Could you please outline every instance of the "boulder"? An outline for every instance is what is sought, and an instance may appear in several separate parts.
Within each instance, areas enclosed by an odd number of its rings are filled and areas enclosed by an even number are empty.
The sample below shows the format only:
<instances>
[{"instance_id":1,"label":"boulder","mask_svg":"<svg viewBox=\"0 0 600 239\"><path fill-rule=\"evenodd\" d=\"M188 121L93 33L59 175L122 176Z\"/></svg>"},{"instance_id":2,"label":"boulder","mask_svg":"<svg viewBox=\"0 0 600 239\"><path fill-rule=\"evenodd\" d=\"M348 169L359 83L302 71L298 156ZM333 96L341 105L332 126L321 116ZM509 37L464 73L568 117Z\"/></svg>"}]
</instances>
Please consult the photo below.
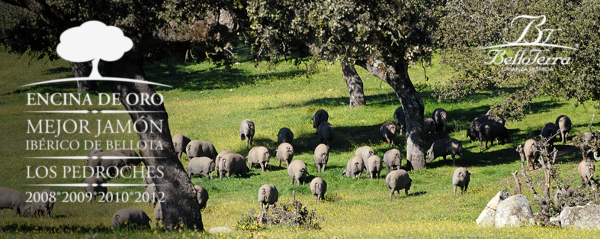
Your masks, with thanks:
<instances>
[{"instance_id":1,"label":"boulder","mask_svg":"<svg viewBox=\"0 0 600 239\"><path fill-rule=\"evenodd\" d=\"M495 215L495 225L497 228L508 227L519 227L533 225L535 224L531 207L529 202L527 198L520 194L518 195L511 196L504 200L499 203Z\"/></svg>"},{"instance_id":2,"label":"boulder","mask_svg":"<svg viewBox=\"0 0 600 239\"><path fill-rule=\"evenodd\" d=\"M481 213L476 221L478 226L486 227L487 226L494 226L495 222L495 216L498 204L502 201L511 196L509 192L505 190L501 190L492 198Z\"/></svg>"},{"instance_id":3,"label":"boulder","mask_svg":"<svg viewBox=\"0 0 600 239\"><path fill-rule=\"evenodd\" d=\"M231 229L226 227L214 227L216 228L212 228L208 230L208 233L212 234L223 233L230 233L231 231Z\"/></svg>"},{"instance_id":4,"label":"boulder","mask_svg":"<svg viewBox=\"0 0 600 239\"><path fill-rule=\"evenodd\" d=\"M596 205L590 203L584 206L565 207L561 212L559 218L561 223L561 227L573 227L581 229L600 229L600 205Z\"/></svg>"}]
</instances>

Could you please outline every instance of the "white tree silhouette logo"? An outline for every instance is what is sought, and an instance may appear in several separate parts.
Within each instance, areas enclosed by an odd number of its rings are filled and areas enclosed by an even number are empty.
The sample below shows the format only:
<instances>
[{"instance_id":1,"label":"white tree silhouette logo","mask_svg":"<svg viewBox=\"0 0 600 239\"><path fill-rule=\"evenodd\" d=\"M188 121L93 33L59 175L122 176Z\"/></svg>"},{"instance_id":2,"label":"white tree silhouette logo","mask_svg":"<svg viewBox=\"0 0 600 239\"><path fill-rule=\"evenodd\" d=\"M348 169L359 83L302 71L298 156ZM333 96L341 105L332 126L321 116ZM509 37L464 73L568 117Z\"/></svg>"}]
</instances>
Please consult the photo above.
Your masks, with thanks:
<instances>
[{"instance_id":1,"label":"white tree silhouette logo","mask_svg":"<svg viewBox=\"0 0 600 239\"><path fill-rule=\"evenodd\" d=\"M171 88L172 86L140 79L133 79L114 77L102 77L98 70L98 64L100 60L107 61L115 61L119 59L128 51L132 49L133 45L133 41L124 35L121 29L114 26L109 26L99 21L92 20L84 23L80 26L67 29L61 34L59 43L56 50L59 56L64 59L71 62L87 62L92 61L93 68L89 77L80 77L57 79L50 80L32 83L21 86L22 87L63 82L69 82L90 80L99 81L126 82L161 86Z\"/></svg>"},{"instance_id":2,"label":"white tree silhouette logo","mask_svg":"<svg viewBox=\"0 0 600 239\"><path fill-rule=\"evenodd\" d=\"M93 68L89 78L102 78L98 70L98 64L100 59L107 61L115 61L121 58L125 52L131 50L133 46L133 42L127 37L123 33L119 28L112 26L108 26L101 22L97 21L89 21L84 23L80 26L71 28L63 32L60 37L60 42L56 49L59 56L66 60L74 62L87 62L92 61Z\"/></svg>"}]
</instances>

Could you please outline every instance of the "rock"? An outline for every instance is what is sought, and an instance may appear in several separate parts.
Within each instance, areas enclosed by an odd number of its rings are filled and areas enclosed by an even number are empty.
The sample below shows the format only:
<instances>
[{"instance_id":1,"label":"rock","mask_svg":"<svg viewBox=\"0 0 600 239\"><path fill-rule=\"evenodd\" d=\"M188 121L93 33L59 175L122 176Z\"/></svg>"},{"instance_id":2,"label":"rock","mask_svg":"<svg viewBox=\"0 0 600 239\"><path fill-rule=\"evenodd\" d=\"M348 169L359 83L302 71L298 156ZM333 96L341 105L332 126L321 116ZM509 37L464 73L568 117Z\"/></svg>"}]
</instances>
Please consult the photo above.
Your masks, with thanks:
<instances>
[{"instance_id":1,"label":"rock","mask_svg":"<svg viewBox=\"0 0 600 239\"><path fill-rule=\"evenodd\" d=\"M591 203L584 206L566 207L562 210L559 217L562 227L573 227L581 229L600 229L600 205L596 205Z\"/></svg>"},{"instance_id":2,"label":"rock","mask_svg":"<svg viewBox=\"0 0 600 239\"><path fill-rule=\"evenodd\" d=\"M492 198L481 213L476 221L478 226L486 227L487 226L494 226L495 222L495 216L498 204L502 201L511 196L509 192L505 190L501 190Z\"/></svg>"},{"instance_id":3,"label":"rock","mask_svg":"<svg viewBox=\"0 0 600 239\"><path fill-rule=\"evenodd\" d=\"M499 203L495 215L495 225L497 228L506 227L519 227L531 225L535 224L531 207L528 200L524 195L517 195L511 196L504 200Z\"/></svg>"},{"instance_id":4,"label":"rock","mask_svg":"<svg viewBox=\"0 0 600 239\"><path fill-rule=\"evenodd\" d=\"M208 230L208 233L212 234L223 233L230 233L231 231L231 229L226 227L214 227L216 228L212 228Z\"/></svg>"}]
</instances>

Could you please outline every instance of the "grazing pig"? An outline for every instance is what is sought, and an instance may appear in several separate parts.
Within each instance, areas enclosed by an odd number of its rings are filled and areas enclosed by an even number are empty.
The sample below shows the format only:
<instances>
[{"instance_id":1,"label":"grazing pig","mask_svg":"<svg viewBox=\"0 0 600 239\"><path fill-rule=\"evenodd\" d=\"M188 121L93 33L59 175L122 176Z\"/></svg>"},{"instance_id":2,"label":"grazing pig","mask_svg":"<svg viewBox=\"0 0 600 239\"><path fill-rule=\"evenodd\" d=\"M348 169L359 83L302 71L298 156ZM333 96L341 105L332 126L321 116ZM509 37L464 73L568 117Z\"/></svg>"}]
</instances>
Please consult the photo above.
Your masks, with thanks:
<instances>
[{"instance_id":1,"label":"grazing pig","mask_svg":"<svg viewBox=\"0 0 600 239\"><path fill-rule=\"evenodd\" d=\"M355 152L355 156L360 156L365 163L366 163L368 158L371 156L375 155L374 151L371 147L367 146L362 146L358 148L357 149Z\"/></svg>"},{"instance_id":2,"label":"grazing pig","mask_svg":"<svg viewBox=\"0 0 600 239\"><path fill-rule=\"evenodd\" d=\"M44 215L48 218L49 218L53 209L54 203L55 200L51 200L51 197L56 197L55 193L52 190L48 189L41 189L34 193L38 195L33 197L34 198L33 202L29 205L30 209L30 213L39 217L39 216ZM35 198L39 198L40 199L36 201Z\"/></svg>"},{"instance_id":3,"label":"grazing pig","mask_svg":"<svg viewBox=\"0 0 600 239\"><path fill-rule=\"evenodd\" d=\"M143 160L140 157L135 150L125 148L125 149L112 150L112 152L115 152L123 154L125 156L123 159L123 164L129 166L134 167L142 163Z\"/></svg>"},{"instance_id":4,"label":"grazing pig","mask_svg":"<svg viewBox=\"0 0 600 239\"><path fill-rule=\"evenodd\" d=\"M592 177L594 177L595 169L595 165L591 160L589 163L584 159L579 163L578 168L578 172L581 178L583 185L592 185L590 180L596 180Z\"/></svg>"},{"instance_id":5,"label":"grazing pig","mask_svg":"<svg viewBox=\"0 0 600 239\"><path fill-rule=\"evenodd\" d=\"M390 196L390 200L392 199L394 192L398 192L398 197L399 195L399 190L404 189L407 196L408 196L408 189L409 191L412 183L412 181L408 174L405 170L401 169L397 170L395 170L390 173L386 176L386 183L391 191Z\"/></svg>"},{"instance_id":6,"label":"grazing pig","mask_svg":"<svg viewBox=\"0 0 600 239\"><path fill-rule=\"evenodd\" d=\"M551 136L553 138L548 142L551 146L556 141L556 137L555 137L558 133L559 128L553 123L551 122L549 122L545 124L542 129L541 132L542 141L548 140Z\"/></svg>"},{"instance_id":7,"label":"grazing pig","mask_svg":"<svg viewBox=\"0 0 600 239\"><path fill-rule=\"evenodd\" d=\"M148 174L150 174L150 172L146 172L143 176L143 181L145 189L146 189L148 185L153 184L153 182L152 177Z\"/></svg>"},{"instance_id":8,"label":"grazing pig","mask_svg":"<svg viewBox=\"0 0 600 239\"><path fill-rule=\"evenodd\" d=\"M285 143L283 142L292 144L294 136L293 132L288 128L284 128L286 127L280 129L277 136L278 138L278 144Z\"/></svg>"},{"instance_id":9,"label":"grazing pig","mask_svg":"<svg viewBox=\"0 0 600 239\"><path fill-rule=\"evenodd\" d=\"M313 121L313 128L317 129L322 122L327 122L329 117L327 112L325 110L321 109L317 111L314 116L311 120Z\"/></svg>"},{"instance_id":10,"label":"grazing pig","mask_svg":"<svg viewBox=\"0 0 600 239\"><path fill-rule=\"evenodd\" d=\"M182 134L175 134L172 139L175 151L177 154L178 159L181 160L182 155L183 153L187 153L186 150L187 146L191 141L191 139L189 137Z\"/></svg>"},{"instance_id":11,"label":"grazing pig","mask_svg":"<svg viewBox=\"0 0 600 239\"><path fill-rule=\"evenodd\" d=\"M186 147L186 153L188 158L190 159L194 157L207 157L212 159L215 160L217 155L217 152L214 146L211 142L199 140L192 140L194 141L190 141Z\"/></svg>"},{"instance_id":12,"label":"grazing pig","mask_svg":"<svg viewBox=\"0 0 600 239\"><path fill-rule=\"evenodd\" d=\"M5 209L13 209L15 217L20 214L25 213L26 207L28 207L27 199L24 193L10 188L0 187L0 210Z\"/></svg>"},{"instance_id":13,"label":"grazing pig","mask_svg":"<svg viewBox=\"0 0 600 239\"><path fill-rule=\"evenodd\" d=\"M396 134L396 125L390 121L386 121L381 125L380 130L382 137L383 140L388 143L388 147L391 148L394 146L394 138Z\"/></svg>"},{"instance_id":14,"label":"grazing pig","mask_svg":"<svg viewBox=\"0 0 600 239\"><path fill-rule=\"evenodd\" d=\"M217 168L219 168L221 164L221 160L224 155L231 153L236 153L236 152L229 150L224 150L220 152L217 156L215 161L216 167Z\"/></svg>"},{"instance_id":15,"label":"grazing pig","mask_svg":"<svg viewBox=\"0 0 600 239\"><path fill-rule=\"evenodd\" d=\"M163 216L161 203L157 203L157 204L154 210L154 215L156 223L156 227L160 226L159 225L159 221L161 221L163 220Z\"/></svg>"},{"instance_id":16,"label":"grazing pig","mask_svg":"<svg viewBox=\"0 0 600 239\"><path fill-rule=\"evenodd\" d=\"M112 217L112 226L115 228L132 226L135 227L142 227L150 229L150 223L151 219L149 218L147 214L140 209L134 208L128 208L122 209L117 211Z\"/></svg>"},{"instance_id":17,"label":"grazing pig","mask_svg":"<svg viewBox=\"0 0 600 239\"><path fill-rule=\"evenodd\" d=\"M570 188L566 189L566 188L559 187L555 194L553 198L555 205L561 208L572 206L575 206L575 202L572 202L575 200L568 200L571 198L582 195L579 191L574 188Z\"/></svg>"},{"instance_id":18,"label":"grazing pig","mask_svg":"<svg viewBox=\"0 0 600 239\"><path fill-rule=\"evenodd\" d=\"M304 180L308 174L306 165L303 161L299 160L293 160L289 165L287 169L288 171L288 175L290 176L292 186L294 183L295 180L299 186L300 184L300 180L302 180L302 184L304 185Z\"/></svg>"},{"instance_id":19,"label":"grazing pig","mask_svg":"<svg viewBox=\"0 0 600 239\"><path fill-rule=\"evenodd\" d=\"M288 143L283 143L279 145L277 150L275 151L277 160L279 161L279 167L281 167L281 163L283 160L286 164L286 168L290 166L289 165L293 158L294 154L294 149L292 145Z\"/></svg>"},{"instance_id":20,"label":"grazing pig","mask_svg":"<svg viewBox=\"0 0 600 239\"><path fill-rule=\"evenodd\" d=\"M584 132L581 137L584 145L588 145L589 146L591 142L594 138L594 137L593 133L589 132Z\"/></svg>"},{"instance_id":21,"label":"grazing pig","mask_svg":"<svg viewBox=\"0 0 600 239\"><path fill-rule=\"evenodd\" d=\"M147 186L145 194L146 192L148 196L148 205L156 206L156 205L159 201L159 197L157 189L155 184L153 183Z\"/></svg>"},{"instance_id":22,"label":"grazing pig","mask_svg":"<svg viewBox=\"0 0 600 239\"><path fill-rule=\"evenodd\" d=\"M226 154L222 157L220 166L219 167L219 177L221 180L224 173L229 178L233 174L237 174L245 177L249 170L246 165L244 157L242 155L235 153L229 153L231 154Z\"/></svg>"},{"instance_id":23,"label":"grazing pig","mask_svg":"<svg viewBox=\"0 0 600 239\"><path fill-rule=\"evenodd\" d=\"M374 156L371 156L367 159L366 164L367 172L370 174L371 178L371 179L376 178L377 178L380 176L381 166L381 158L376 155L372 155Z\"/></svg>"},{"instance_id":24,"label":"grazing pig","mask_svg":"<svg viewBox=\"0 0 600 239\"><path fill-rule=\"evenodd\" d=\"M126 156L122 153L118 151L112 151L108 152L100 152L95 154L90 158L86 159L86 169L93 174L107 175L111 176L112 175L118 176L118 172L121 167L125 165L124 160Z\"/></svg>"},{"instance_id":25,"label":"grazing pig","mask_svg":"<svg viewBox=\"0 0 600 239\"><path fill-rule=\"evenodd\" d=\"M313 195L314 196L315 196L317 203L321 200L323 199L327 189L327 183L320 177L316 177L311 181L310 186L310 188Z\"/></svg>"},{"instance_id":26,"label":"grazing pig","mask_svg":"<svg viewBox=\"0 0 600 239\"><path fill-rule=\"evenodd\" d=\"M438 134L443 134L447 133L445 131L447 124L447 113L444 109L440 108L436 108L432 114L432 119L434 120Z\"/></svg>"},{"instance_id":27,"label":"grazing pig","mask_svg":"<svg viewBox=\"0 0 600 239\"><path fill-rule=\"evenodd\" d=\"M94 147L88 151L88 157L90 157L100 152L103 152L102 148L101 148L97 146Z\"/></svg>"},{"instance_id":28,"label":"grazing pig","mask_svg":"<svg viewBox=\"0 0 600 239\"><path fill-rule=\"evenodd\" d=\"M203 175L208 178L213 179L213 173L215 169L215 163L211 158L205 157L193 157L189 162L186 170L190 178L194 175L198 175L201 177Z\"/></svg>"},{"instance_id":29,"label":"grazing pig","mask_svg":"<svg viewBox=\"0 0 600 239\"><path fill-rule=\"evenodd\" d=\"M391 170L401 169L400 168L402 160L401 152L397 149L390 149L384 154L384 158L383 160L385 164L389 174Z\"/></svg>"},{"instance_id":30,"label":"grazing pig","mask_svg":"<svg viewBox=\"0 0 600 239\"><path fill-rule=\"evenodd\" d=\"M265 204L268 210L269 205L274 205L278 200L278 191L276 187L272 184L264 184L259 188L258 193L258 200L261 205L261 210L265 210L264 209Z\"/></svg>"},{"instance_id":31,"label":"grazing pig","mask_svg":"<svg viewBox=\"0 0 600 239\"><path fill-rule=\"evenodd\" d=\"M504 144L508 136L508 130L502 124L495 121L487 121L481 124L479 132L480 150L481 152L483 140L486 142L486 150L488 147L488 143L490 140L493 147L494 139L498 138L501 144Z\"/></svg>"},{"instance_id":32,"label":"grazing pig","mask_svg":"<svg viewBox=\"0 0 600 239\"><path fill-rule=\"evenodd\" d=\"M343 175L346 175L346 177L353 177L358 178L360 177L362 173L364 168L365 168L363 159L359 156L355 156L349 160L347 164L347 166L343 172Z\"/></svg>"},{"instance_id":33,"label":"grazing pig","mask_svg":"<svg viewBox=\"0 0 600 239\"><path fill-rule=\"evenodd\" d=\"M405 119L405 115L402 107L403 106L399 107L395 110L393 117L399 129L398 131L400 136L401 134L402 136L403 131L406 127Z\"/></svg>"},{"instance_id":34,"label":"grazing pig","mask_svg":"<svg viewBox=\"0 0 600 239\"><path fill-rule=\"evenodd\" d=\"M463 148L461 142L455 139L451 138L442 139L438 140L433 143L428 151L429 162L433 161L436 158L442 156L445 162L447 155L451 155L453 160L453 165L455 165L455 155L459 155L462 161L462 152Z\"/></svg>"},{"instance_id":35,"label":"grazing pig","mask_svg":"<svg viewBox=\"0 0 600 239\"><path fill-rule=\"evenodd\" d=\"M556 123L554 124L558 127L558 131L561 137L561 143L565 144L569 133L572 127L572 123L569 117L565 116L566 115L561 115L556 119Z\"/></svg>"},{"instance_id":36,"label":"grazing pig","mask_svg":"<svg viewBox=\"0 0 600 239\"><path fill-rule=\"evenodd\" d=\"M266 147L260 146L256 146L258 147L253 147L249 152L247 157L246 158L250 167L247 168L252 169L252 164L259 164L262 171L264 172L268 164L270 155L268 150Z\"/></svg>"},{"instance_id":37,"label":"grazing pig","mask_svg":"<svg viewBox=\"0 0 600 239\"><path fill-rule=\"evenodd\" d=\"M424 117L423 129L423 133L424 131L426 141L428 140L430 135L430 131L432 136L433 134L433 133L437 131L436 129L436 125L435 121L431 118L427 117Z\"/></svg>"},{"instance_id":38,"label":"grazing pig","mask_svg":"<svg viewBox=\"0 0 600 239\"><path fill-rule=\"evenodd\" d=\"M470 181L470 177L471 173L464 167L459 167L454 171L453 175L452 182L454 189L454 197L456 197L456 190L458 186L461 190L461 195L462 193L467 191L468 185Z\"/></svg>"},{"instance_id":39,"label":"grazing pig","mask_svg":"<svg viewBox=\"0 0 600 239\"><path fill-rule=\"evenodd\" d=\"M335 131L333 126L329 123L327 122L322 122L319 126L318 125L317 134L320 139L321 143L325 143L328 147L331 147L331 143L335 135Z\"/></svg>"},{"instance_id":40,"label":"grazing pig","mask_svg":"<svg viewBox=\"0 0 600 239\"><path fill-rule=\"evenodd\" d=\"M314 157L315 163L317 169L317 173L322 172L324 172L326 165L328 161L329 153L329 148L324 144L319 144L315 149L314 153Z\"/></svg>"},{"instance_id":41,"label":"grazing pig","mask_svg":"<svg viewBox=\"0 0 600 239\"><path fill-rule=\"evenodd\" d=\"M197 198L200 205L200 209L202 210L202 209L206 208L207 202L209 198L208 192L206 189L199 185L195 185L194 187L197 191Z\"/></svg>"},{"instance_id":42,"label":"grazing pig","mask_svg":"<svg viewBox=\"0 0 600 239\"><path fill-rule=\"evenodd\" d=\"M253 121L249 119L244 119L241 124L240 127L240 134L241 140L247 139L247 146L248 146L252 145L252 141L255 134L255 126Z\"/></svg>"},{"instance_id":43,"label":"grazing pig","mask_svg":"<svg viewBox=\"0 0 600 239\"><path fill-rule=\"evenodd\" d=\"M482 116L474 119L469 126L467 130L467 137L469 137L471 142L476 140L479 136L479 132L481 124L485 122L490 121L489 118L489 116Z\"/></svg>"},{"instance_id":44,"label":"grazing pig","mask_svg":"<svg viewBox=\"0 0 600 239\"><path fill-rule=\"evenodd\" d=\"M91 176L84 181L84 183L88 184L88 186L84 187L84 191L86 194L89 193L91 194L93 200L95 200L97 196L101 196L106 195L107 191L107 187L106 186L102 186L102 184L106 184L107 182L103 177L99 176ZM90 199L90 203L92 202ZM95 184L96 186L92 185Z\"/></svg>"},{"instance_id":45,"label":"grazing pig","mask_svg":"<svg viewBox=\"0 0 600 239\"><path fill-rule=\"evenodd\" d=\"M531 139L526 140L524 144L523 151L526 161L528 170L530 166L535 170L535 167L536 161L540 154L540 152L538 151L536 146L539 145L539 141L535 139L531 138Z\"/></svg>"}]
</instances>

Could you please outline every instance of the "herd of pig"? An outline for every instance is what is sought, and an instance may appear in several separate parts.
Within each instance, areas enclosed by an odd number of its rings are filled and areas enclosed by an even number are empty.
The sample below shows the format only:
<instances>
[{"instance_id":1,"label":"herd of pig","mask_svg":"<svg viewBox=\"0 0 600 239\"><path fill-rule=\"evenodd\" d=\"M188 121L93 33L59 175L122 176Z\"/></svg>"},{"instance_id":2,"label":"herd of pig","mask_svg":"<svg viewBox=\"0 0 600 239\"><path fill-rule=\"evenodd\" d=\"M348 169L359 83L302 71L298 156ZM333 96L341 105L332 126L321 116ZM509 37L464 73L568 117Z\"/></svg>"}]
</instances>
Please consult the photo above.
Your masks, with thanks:
<instances>
[{"instance_id":1,"label":"herd of pig","mask_svg":"<svg viewBox=\"0 0 600 239\"><path fill-rule=\"evenodd\" d=\"M173 145L179 161L184 152L190 160L186 170L190 178L194 175L204 176L213 179L213 174L216 169L219 177L236 175L245 176L256 163L263 172L267 169L271 155L265 146L256 146L251 148L246 157L231 150L224 150L218 153L213 144L207 141L193 140L182 134L173 135ZM388 172L385 180L390 192L390 201L396 192L404 189L407 196L412 183L407 171L401 168L402 158L400 150L394 148L394 138L406 128L403 107L398 107L393 116L396 122L386 121L380 127L381 136L390 148L383 156L383 161L370 146L359 147L352 158L348 162L342 174L348 177L360 178L363 172L369 174L371 179L379 177L384 163ZM277 136L279 146L274 152L280 167L284 161L292 184L303 184L308 175L307 166L302 160L293 160L294 152L293 142L294 134L289 128L281 128ZM503 118L494 118L489 111L485 116L474 118L467 130L467 136L472 141L476 139L480 140L480 151L485 140L486 149L489 142L493 143L497 140L503 143L508 139L508 131ZM134 150L114 150L107 153L96 147L89 151L86 165L93 175L96 167L114 169L135 167L143 161ZM335 127L328 122L329 114L323 109L317 111L311 120L321 143L315 147L314 157L317 173L324 172L329 158L329 154L335 134ZM10 188L0 188L0 209L11 208L16 214L37 215L44 214L49 218L54 202L26 203L25 195L21 192ZM462 157L463 149L460 141L452 138L444 138L434 142L426 153L430 163L434 158L451 156L455 165L455 155ZM112 218L113 227L117 227L127 224L133 224L149 228L150 219L141 209L129 208L117 211ZM446 135L448 115L444 109L437 108L431 118L425 116L423 128L427 140L435 131L440 135ZM548 123L541 130L541 137L560 135L564 144L571 127L571 120L563 115L556 120L556 124ZM264 184L258 190L258 201L263 208L276 203L279 197L277 188L272 184ZM454 172L452 180L455 197L457 188L463 192L467 190L471 173L465 167L459 167ZM96 195L102 192L107 194L107 187L101 185L107 181L97 173L86 180L84 191ZM324 198L327 188L327 183L322 177L314 177L310 183L310 189L317 202ZM252 145L256 127L251 119L244 119L240 127L240 138L247 141L247 147ZM531 160L538 156L534 146L538 144L537 139L530 139L525 142L522 152L527 160L528 166L535 167ZM196 186L198 200L202 209L206 207L209 192L200 185ZM155 195L156 189L148 172L143 179L148 195ZM154 203L156 223L162 219L161 203L156 203L156 197L152 196L150 202ZM103 159L92 156L125 156L121 158ZM107 176L116 172L106 171ZM48 189L41 189L46 192L52 192ZM406 165L410 169L410 161Z\"/></svg>"}]
</instances>

